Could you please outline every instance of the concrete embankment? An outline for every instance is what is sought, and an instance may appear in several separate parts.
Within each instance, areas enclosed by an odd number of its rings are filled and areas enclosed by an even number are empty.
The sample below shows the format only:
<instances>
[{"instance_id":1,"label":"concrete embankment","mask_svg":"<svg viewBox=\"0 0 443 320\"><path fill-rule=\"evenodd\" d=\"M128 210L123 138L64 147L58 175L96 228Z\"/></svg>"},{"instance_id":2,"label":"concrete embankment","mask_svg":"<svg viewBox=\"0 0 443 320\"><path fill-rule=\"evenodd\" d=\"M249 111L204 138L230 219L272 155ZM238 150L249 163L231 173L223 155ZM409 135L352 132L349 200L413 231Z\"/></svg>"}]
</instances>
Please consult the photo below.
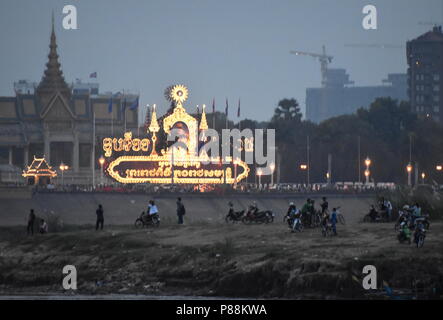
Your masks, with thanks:
<instances>
[{"instance_id":1,"label":"concrete embankment","mask_svg":"<svg viewBox=\"0 0 443 320\"><path fill-rule=\"evenodd\" d=\"M228 210L228 202L233 201L236 210L246 209L249 204L256 201L260 209L269 209L274 211L279 219L286 212L289 202L293 201L300 208L308 197L315 199L318 206L321 201L321 195L293 194L246 194L224 195L202 194L129 194L107 193L37 193L30 197L19 199L12 197L0 200L0 225L19 225L25 223L30 208L33 208L38 216L44 217L51 211L60 216L65 224L83 224L94 223L96 209L99 203L103 205L105 212L105 223L110 224L132 224L137 216L146 208L149 199L155 199L161 215L165 220L176 220L176 196L181 196L186 207L186 218L188 222L197 221L217 222L222 221ZM349 220L357 216L361 217L361 213L365 212L374 199L374 195L329 195L328 199L331 207L341 207L341 211Z\"/></svg>"}]
</instances>

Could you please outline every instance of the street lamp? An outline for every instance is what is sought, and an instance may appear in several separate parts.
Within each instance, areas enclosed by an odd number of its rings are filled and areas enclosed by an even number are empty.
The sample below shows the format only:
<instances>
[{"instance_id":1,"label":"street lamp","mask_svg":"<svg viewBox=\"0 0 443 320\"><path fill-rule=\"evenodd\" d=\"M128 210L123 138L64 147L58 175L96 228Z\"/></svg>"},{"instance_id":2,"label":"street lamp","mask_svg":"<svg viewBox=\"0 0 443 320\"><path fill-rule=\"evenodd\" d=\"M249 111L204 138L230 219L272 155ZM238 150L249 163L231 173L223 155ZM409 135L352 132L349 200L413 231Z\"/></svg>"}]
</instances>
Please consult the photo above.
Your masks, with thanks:
<instances>
[{"instance_id":1,"label":"street lamp","mask_svg":"<svg viewBox=\"0 0 443 320\"><path fill-rule=\"evenodd\" d=\"M308 165L306 164L301 164L300 167L300 169L304 171L308 169ZM309 184L309 182L307 181L308 186Z\"/></svg>"},{"instance_id":2,"label":"street lamp","mask_svg":"<svg viewBox=\"0 0 443 320\"><path fill-rule=\"evenodd\" d=\"M370 171L369 169L372 162L370 158L368 157L367 157L364 162L366 166L366 170L365 170L364 174L366 178L366 184L368 184L369 183Z\"/></svg>"},{"instance_id":3,"label":"street lamp","mask_svg":"<svg viewBox=\"0 0 443 320\"><path fill-rule=\"evenodd\" d=\"M273 186L274 182L274 176L275 164L273 163L270 164L271 174L271 186Z\"/></svg>"},{"instance_id":4,"label":"street lamp","mask_svg":"<svg viewBox=\"0 0 443 320\"><path fill-rule=\"evenodd\" d=\"M105 159L102 154L101 156L98 160L101 168L100 175L100 182L103 186L103 166L105 162Z\"/></svg>"},{"instance_id":5,"label":"street lamp","mask_svg":"<svg viewBox=\"0 0 443 320\"><path fill-rule=\"evenodd\" d=\"M365 170L364 173L364 174L366 178L366 183L368 183L368 179L370 175L370 171L369 170Z\"/></svg>"},{"instance_id":6,"label":"street lamp","mask_svg":"<svg viewBox=\"0 0 443 320\"><path fill-rule=\"evenodd\" d=\"M437 171L442 171L443 168L442 165L437 165L436 168Z\"/></svg>"},{"instance_id":7,"label":"street lamp","mask_svg":"<svg viewBox=\"0 0 443 320\"><path fill-rule=\"evenodd\" d=\"M260 187L261 185L261 181L262 171L263 170L259 169L258 168L257 173L259 179L259 183L258 183Z\"/></svg>"},{"instance_id":8,"label":"street lamp","mask_svg":"<svg viewBox=\"0 0 443 320\"><path fill-rule=\"evenodd\" d=\"M64 187L64 171L69 169L68 165L65 165L62 161L59 167L60 171L61 169L62 175L62 184Z\"/></svg>"},{"instance_id":9,"label":"street lamp","mask_svg":"<svg viewBox=\"0 0 443 320\"><path fill-rule=\"evenodd\" d=\"M409 163L406 168L408 175L408 186L411 186L411 175L413 167L411 163Z\"/></svg>"},{"instance_id":10,"label":"street lamp","mask_svg":"<svg viewBox=\"0 0 443 320\"><path fill-rule=\"evenodd\" d=\"M425 179L426 175L423 171L421 175L422 179L422 184L425 184Z\"/></svg>"}]
</instances>

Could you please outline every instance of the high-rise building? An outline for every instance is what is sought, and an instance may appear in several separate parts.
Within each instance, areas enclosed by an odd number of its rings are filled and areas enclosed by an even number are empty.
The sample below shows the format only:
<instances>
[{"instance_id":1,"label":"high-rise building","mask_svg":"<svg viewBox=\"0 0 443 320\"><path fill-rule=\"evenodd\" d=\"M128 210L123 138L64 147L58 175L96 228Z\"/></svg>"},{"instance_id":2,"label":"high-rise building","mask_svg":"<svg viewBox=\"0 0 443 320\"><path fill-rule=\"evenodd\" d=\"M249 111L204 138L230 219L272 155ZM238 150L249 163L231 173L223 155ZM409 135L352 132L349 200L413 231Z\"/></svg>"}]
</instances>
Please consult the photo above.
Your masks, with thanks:
<instances>
[{"instance_id":1,"label":"high-rise building","mask_svg":"<svg viewBox=\"0 0 443 320\"><path fill-rule=\"evenodd\" d=\"M407 74L388 74L387 79L383 80L381 85L369 86L353 86L354 82L349 80L349 76L344 69L328 69L326 75L325 86L320 88L307 88L306 93L306 119L316 123L318 123L329 118L342 115L355 113L359 108L368 108L375 99L381 97L389 97L401 101L407 100Z\"/></svg>"},{"instance_id":2,"label":"high-rise building","mask_svg":"<svg viewBox=\"0 0 443 320\"><path fill-rule=\"evenodd\" d=\"M407 47L408 79L408 93L412 110L421 117L428 117L440 122L443 121L443 97L441 87L441 82L443 78L443 35L441 26L435 26L432 31L427 32L415 39L407 42Z\"/></svg>"}]
</instances>

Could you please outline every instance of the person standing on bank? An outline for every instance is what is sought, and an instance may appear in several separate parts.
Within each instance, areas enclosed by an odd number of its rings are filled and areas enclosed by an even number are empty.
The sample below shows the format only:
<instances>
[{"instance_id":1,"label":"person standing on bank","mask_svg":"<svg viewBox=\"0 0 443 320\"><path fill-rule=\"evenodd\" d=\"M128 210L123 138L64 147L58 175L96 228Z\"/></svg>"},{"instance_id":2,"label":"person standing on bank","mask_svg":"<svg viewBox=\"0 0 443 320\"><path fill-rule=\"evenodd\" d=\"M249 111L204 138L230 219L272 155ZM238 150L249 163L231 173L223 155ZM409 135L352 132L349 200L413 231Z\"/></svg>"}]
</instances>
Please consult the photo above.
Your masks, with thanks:
<instances>
[{"instance_id":1,"label":"person standing on bank","mask_svg":"<svg viewBox=\"0 0 443 320\"><path fill-rule=\"evenodd\" d=\"M103 230L104 218L104 213L103 208L101 204L99 204L98 209L96 211L97 220L96 221L96 230L98 230L100 225L100 229Z\"/></svg>"},{"instance_id":2,"label":"person standing on bank","mask_svg":"<svg viewBox=\"0 0 443 320\"><path fill-rule=\"evenodd\" d=\"M34 211L34 209L30 209L30 213L28 217L27 232L28 236L29 234L33 235L35 219L36 217Z\"/></svg>"},{"instance_id":3,"label":"person standing on bank","mask_svg":"<svg viewBox=\"0 0 443 320\"><path fill-rule=\"evenodd\" d=\"M177 200L177 208L178 224L183 224L183 216L185 215L186 211L184 206L181 200L181 197L178 197Z\"/></svg>"}]
</instances>

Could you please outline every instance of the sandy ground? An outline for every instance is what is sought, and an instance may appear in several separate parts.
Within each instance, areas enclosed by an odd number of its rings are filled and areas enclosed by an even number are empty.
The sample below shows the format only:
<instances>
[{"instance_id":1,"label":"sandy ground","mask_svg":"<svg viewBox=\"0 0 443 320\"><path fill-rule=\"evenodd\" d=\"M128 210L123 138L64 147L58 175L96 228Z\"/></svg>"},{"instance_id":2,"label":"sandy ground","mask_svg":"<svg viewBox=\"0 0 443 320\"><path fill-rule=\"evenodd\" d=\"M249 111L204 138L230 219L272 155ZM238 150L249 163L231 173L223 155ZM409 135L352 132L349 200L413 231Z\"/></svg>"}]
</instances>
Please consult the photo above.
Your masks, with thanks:
<instances>
[{"instance_id":1,"label":"sandy ground","mask_svg":"<svg viewBox=\"0 0 443 320\"><path fill-rule=\"evenodd\" d=\"M136 230L132 225L135 214L107 217L107 221L117 222L116 226L106 224L105 230L96 232L91 225L81 225L85 221L91 222L90 216L79 211L76 218L79 225L65 226L62 232L27 237L22 227L1 227L0 232L0 294L5 295L92 295L98 296L112 294L158 296L162 295L285 298L354 298L383 297L361 289L362 267L368 263L377 267L379 287L384 280L395 289L423 298L441 298L440 290L443 283L443 222L433 222L423 248L417 249L412 245L398 244L392 223L370 224L360 222L371 199L330 199L332 206L341 205L348 224L338 227L339 236L324 238L318 229L309 229L297 234L292 233L282 221L283 213L279 211L273 224L259 225L227 224L223 222L226 199L188 199L184 198L189 212L183 225L178 227L173 209L162 211L161 228ZM62 290L62 267L67 264L75 265L78 272L78 289L74 294ZM259 205L277 209L284 206L288 199L270 199L261 198ZM171 199L160 199L160 208L166 208ZM235 199L237 207L251 199ZM192 207L207 202L206 207L193 211Z\"/></svg>"}]
</instances>

